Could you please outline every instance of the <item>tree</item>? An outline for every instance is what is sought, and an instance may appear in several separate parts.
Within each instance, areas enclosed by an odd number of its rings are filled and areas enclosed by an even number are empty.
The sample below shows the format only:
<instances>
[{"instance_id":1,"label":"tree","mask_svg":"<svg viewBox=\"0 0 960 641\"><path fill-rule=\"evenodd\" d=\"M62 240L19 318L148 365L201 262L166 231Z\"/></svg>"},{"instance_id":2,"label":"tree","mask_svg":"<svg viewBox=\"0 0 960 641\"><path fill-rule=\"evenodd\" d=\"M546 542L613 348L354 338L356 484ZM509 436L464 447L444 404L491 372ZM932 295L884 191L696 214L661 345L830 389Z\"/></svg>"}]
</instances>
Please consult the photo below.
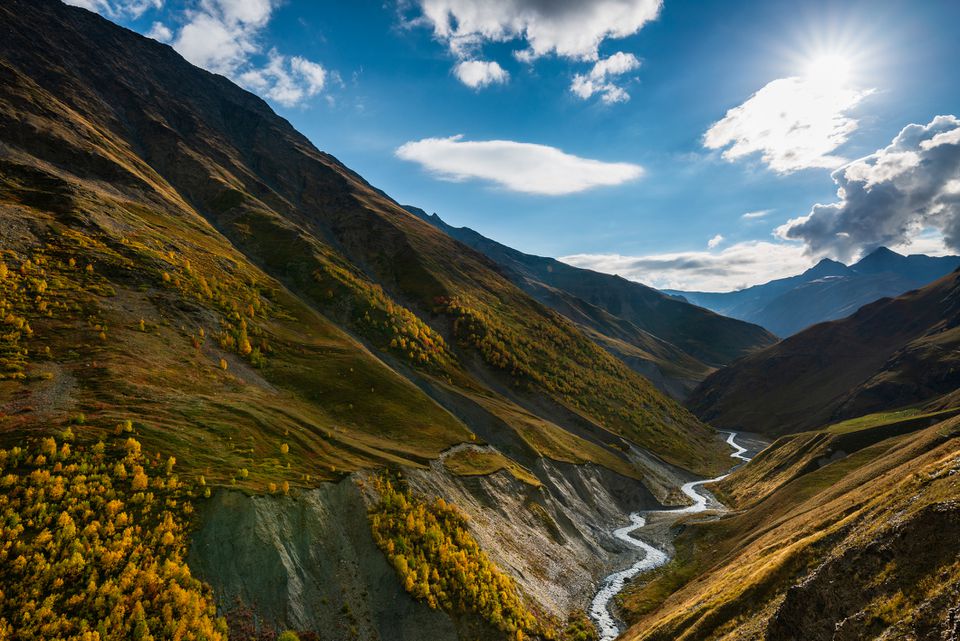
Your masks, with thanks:
<instances>
[{"instance_id":1,"label":"tree","mask_svg":"<svg viewBox=\"0 0 960 641\"><path fill-rule=\"evenodd\" d=\"M141 602L138 600L134 607L133 613L131 616L131 621L133 624L133 630L132 637L133 641L153 641L146 619L146 615Z\"/></svg>"},{"instance_id":2,"label":"tree","mask_svg":"<svg viewBox=\"0 0 960 641\"><path fill-rule=\"evenodd\" d=\"M141 456L141 444L137 440L130 436L125 442L124 447L128 458L135 460Z\"/></svg>"},{"instance_id":3,"label":"tree","mask_svg":"<svg viewBox=\"0 0 960 641\"><path fill-rule=\"evenodd\" d=\"M147 489L149 483L149 479L141 466L135 466L133 476L131 482L131 487L133 491L139 491Z\"/></svg>"}]
</instances>

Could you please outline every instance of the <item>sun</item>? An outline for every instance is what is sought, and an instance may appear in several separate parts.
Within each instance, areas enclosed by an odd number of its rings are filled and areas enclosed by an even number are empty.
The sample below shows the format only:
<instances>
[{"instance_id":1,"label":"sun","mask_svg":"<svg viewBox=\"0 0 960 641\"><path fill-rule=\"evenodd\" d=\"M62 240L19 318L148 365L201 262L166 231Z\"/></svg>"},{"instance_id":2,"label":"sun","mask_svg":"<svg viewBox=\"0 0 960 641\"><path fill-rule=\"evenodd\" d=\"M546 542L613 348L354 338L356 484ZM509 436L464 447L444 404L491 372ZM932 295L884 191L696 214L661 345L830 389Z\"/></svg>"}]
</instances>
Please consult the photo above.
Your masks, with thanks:
<instances>
[{"instance_id":1,"label":"sun","mask_svg":"<svg viewBox=\"0 0 960 641\"><path fill-rule=\"evenodd\" d=\"M853 71L853 63L849 56L838 53L827 53L814 56L807 61L804 67L804 77L811 82L820 85L843 86L847 84Z\"/></svg>"}]
</instances>

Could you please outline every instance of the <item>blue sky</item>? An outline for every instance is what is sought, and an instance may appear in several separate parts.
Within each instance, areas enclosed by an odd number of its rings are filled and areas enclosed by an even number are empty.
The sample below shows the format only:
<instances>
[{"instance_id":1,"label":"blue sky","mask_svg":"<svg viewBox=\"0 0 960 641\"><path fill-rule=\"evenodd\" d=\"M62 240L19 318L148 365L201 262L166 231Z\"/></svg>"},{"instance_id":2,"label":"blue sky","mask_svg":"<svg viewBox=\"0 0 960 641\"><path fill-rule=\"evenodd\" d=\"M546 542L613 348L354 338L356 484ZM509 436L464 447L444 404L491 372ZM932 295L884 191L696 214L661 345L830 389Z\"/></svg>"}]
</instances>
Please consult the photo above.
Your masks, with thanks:
<instances>
[{"instance_id":1,"label":"blue sky","mask_svg":"<svg viewBox=\"0 0 960 641\"><path fill-rule=\"evenodd\" d=\"M795 273L824 256L849 261L883 243L904 251L944 253L960 245L960 121L933 117L960 113L960 89L954 68L960 57L960 3L951 0L844 2L669 0L556 0L393 0L345 2L290 0L71 0L119 23L169 43L195 64L226 75L265 98L320 148L331 153L399 201L439 213L449 224L469 226L510 246L665 287L723 290ZM911 123L910 135L894 140Z\"/></svg>"}]
</instances>

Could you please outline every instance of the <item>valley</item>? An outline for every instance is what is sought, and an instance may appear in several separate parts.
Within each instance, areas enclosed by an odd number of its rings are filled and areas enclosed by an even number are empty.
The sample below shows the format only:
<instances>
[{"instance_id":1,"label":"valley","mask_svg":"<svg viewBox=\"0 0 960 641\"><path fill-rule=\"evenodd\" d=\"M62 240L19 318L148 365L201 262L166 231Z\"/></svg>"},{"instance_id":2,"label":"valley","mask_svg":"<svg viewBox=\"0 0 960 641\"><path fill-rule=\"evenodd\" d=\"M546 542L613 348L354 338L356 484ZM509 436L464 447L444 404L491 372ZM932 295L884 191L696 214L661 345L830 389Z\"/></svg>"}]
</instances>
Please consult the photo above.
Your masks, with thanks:
<instances>
[{"instance_id":1,"label":"valley","mask_svg":"<svg viewBox=\"0 0 960 641\"><path fill-rule=\"evenodd\" d=\"M960 274L955 257L904 256L879 248L849 266L829 259L803 275L725 294L658 290L635 281L518 250L394 199L298 130L269 103L230 78L189 63L178 48L115 24L122 11L109 3L78 7L55 0L0 1L0 641L501 641L749 641L946 640L960 636ZM306 74L309 61L275 54L271 73ZM357 80L330 74L325 81L344 90Z\"/></svg>"},{"instance_id":2,"label":"valley","mask_svg":"<svg viewBox=\"0 0 960 641\"><path fill-rule=\"evenodd\" d=\"M666 510L657 510L640 514L635 512L630 515L631 524L613 531L614 537L638 548L644 556L629 568L605 577L601 588L591 603L590 614L595 621L600 632L600 641L611 641L620 635L621 630L614 621L610 611L610 603L623 589L627 581L642 573L657 569L667 563L670 557L663 551L640 538L637 533L647 538L659 536L660 545L671 546L666 530L672 525L671 519L683 515L700 513L708 509L712 498L697 488L723 480L728 474L706 480L688 482L680 488L692 503L688 506ZM747 463L751 459L744 455L749 451L737 442L737 433L730 431L726 443L735 450L730 457ZM648 520L657 521L648 527Z\"/></svg>"}]
</instances>

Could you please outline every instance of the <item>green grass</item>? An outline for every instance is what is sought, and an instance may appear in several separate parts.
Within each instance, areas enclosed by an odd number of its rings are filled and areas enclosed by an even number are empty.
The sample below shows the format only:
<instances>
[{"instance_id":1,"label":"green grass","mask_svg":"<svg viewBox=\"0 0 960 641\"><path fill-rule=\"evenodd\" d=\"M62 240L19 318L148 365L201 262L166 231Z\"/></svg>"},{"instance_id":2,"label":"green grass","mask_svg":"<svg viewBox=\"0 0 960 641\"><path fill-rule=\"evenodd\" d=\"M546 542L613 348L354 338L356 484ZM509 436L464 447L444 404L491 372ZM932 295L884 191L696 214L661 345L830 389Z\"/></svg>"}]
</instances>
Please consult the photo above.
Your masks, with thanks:
<instances>
[{"instance_id":1,"label":"green grass","mask_svg":"<svg viewBox=\"0 0 960 641\"><path fill-rule=\"evenodd\" d=\"M884 412L871 414L833 424L823 429L832 434L846 434L916 419L935 418L944 417L948 414L957 411L957 409L949 409L932 412L925 412L917 408L908 408L891 412Z\"/></svg>"},{"instance_id":2,"label":"green grass","mask_svg":"<svg viewBox=\"0 0 960 641\"><path fill-rule=\"evenodd\" d=\"M538 487L542 484L535 476L512 460L493 450L462 449L447 456L443 460L444 466L453 473L459 476L486 476L504 470L508 471L515 479L534 487Z\"/></svg>"}]
</instances>

